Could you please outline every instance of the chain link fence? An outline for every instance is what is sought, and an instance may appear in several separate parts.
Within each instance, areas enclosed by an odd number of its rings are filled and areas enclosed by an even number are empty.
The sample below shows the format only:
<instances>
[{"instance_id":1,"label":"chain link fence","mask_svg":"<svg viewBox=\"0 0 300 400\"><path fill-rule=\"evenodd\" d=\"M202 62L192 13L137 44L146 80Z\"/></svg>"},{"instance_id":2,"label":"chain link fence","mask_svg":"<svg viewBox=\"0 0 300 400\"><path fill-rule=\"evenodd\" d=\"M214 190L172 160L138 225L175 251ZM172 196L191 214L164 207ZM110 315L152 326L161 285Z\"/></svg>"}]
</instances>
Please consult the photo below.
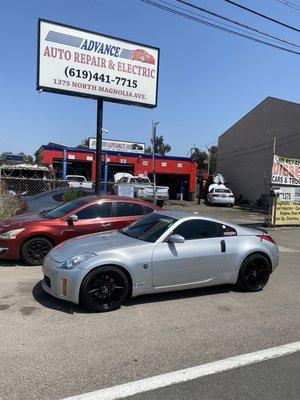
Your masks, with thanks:
<instances>
[{"instance_id":1,"label":"chain link fence","mask_svg":"<svg viewBox=\"0 0 300 400\"><path fill-rule=\"evenodd\" d=\"M0 221L15 215L26 213L35 213L52 209L66 202L79 197L93 195L95 194L95 187L91 184L87 187L82 186L72 187L70 183L64 180L37 178L2 176L0 178ZM108 182L102 182L101 187L101 192L107 194L112 194L112 183Z\"/></svg>"}]
</instances>

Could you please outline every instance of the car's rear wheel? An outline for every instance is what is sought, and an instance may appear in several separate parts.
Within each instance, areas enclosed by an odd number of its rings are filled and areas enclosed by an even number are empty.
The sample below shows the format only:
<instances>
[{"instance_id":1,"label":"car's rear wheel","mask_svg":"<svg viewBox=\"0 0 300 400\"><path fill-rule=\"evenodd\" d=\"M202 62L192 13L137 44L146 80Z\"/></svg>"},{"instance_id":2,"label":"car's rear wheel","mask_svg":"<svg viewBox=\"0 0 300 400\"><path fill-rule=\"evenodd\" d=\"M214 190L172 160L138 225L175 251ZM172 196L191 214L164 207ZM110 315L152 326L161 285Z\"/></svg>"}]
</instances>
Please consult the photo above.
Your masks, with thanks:
<instances>
[{"instance_id":1,"label":"car's rear wheel","mask_svg":"<svg viewBox=\"0 0 300 400\"><path fill-rule=\"evenodd\" d=\"M162 208L164 204L164 200L157 200L156 203L157 206Z\"/></svg>"},{"instance_id":2,"label":"car's rear wheel","mask_svg":"<svg viewBox=\"0 0 300 400\"><path fill-rule=\"evenodd\" d=\"M28 265L41 265L45 256L53 247L52 242L46 238L42 237L36 237L31 239L30 239L23 244L21 248L21 258L24 263Z\"/></svg>"},{"instance_id":3,"label":"car's rear wheel","mask_svg":"<svg viewBox=\"0 0 300 400\"><path fill-rule=\"evenodd\" d=\"M262 290L266 285L269 279L271 271L270 264L268 260L264 255L260 254L253 254L245 259L240 269L237 283L240 288L244 290L254 292Z\"/></svg>"},{"instance_id":4,"label":"car's rear wheel","mask_svg":"<svg viewBox=\"0 0 300 400\"><path fill-rule=\"evenodd\" d=\"M111 311L119 308L127 297L129 292L129 282L125 273L119 268L112 266L108 266L106 267L100 267L90 272L83 281L81 288L81 301L86 307L92 311L103 312Z\"/></svg>"}]
</instances>

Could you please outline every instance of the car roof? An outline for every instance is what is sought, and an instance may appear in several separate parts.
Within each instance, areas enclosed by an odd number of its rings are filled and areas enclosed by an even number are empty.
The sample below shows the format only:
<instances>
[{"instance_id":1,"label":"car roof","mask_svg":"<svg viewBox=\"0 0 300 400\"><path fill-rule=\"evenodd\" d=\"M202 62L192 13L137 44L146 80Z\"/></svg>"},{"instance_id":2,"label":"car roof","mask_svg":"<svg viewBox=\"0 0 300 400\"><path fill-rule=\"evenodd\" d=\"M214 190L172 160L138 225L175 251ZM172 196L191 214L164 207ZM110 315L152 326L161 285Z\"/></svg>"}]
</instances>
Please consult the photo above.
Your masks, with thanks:
<instances>
[{"instance_id":1,"label":"car roof","mask_svg":"<svg viewBox=\"0 0 300 400\"><path fill-rule=\"evenodd\" d=\"M80 198L87 202L93 201L100 200L123 201L128 201L144 205L154 209L161 210L159 207L149 202L145 201L141 199L130 197L125 197L113 195L93 195L89 196L85 196Z\"/></svg>"},{"instance_id":2,"label":"car roof","mask_svg":"<svg viewBox=\"0 0 300 400\"><path fill-rule=\"evenodd\" d=\"M179 211L165 210L161 210L163 211L158 211L158 213L178 220L188 218L193 218L198 219L207 220L220 223L222 224L226 224L231 226L235 226L235 224L229 223L212 217L208 217L197 213L198 212L187 212Z\"/></svg>"}]
</instances>

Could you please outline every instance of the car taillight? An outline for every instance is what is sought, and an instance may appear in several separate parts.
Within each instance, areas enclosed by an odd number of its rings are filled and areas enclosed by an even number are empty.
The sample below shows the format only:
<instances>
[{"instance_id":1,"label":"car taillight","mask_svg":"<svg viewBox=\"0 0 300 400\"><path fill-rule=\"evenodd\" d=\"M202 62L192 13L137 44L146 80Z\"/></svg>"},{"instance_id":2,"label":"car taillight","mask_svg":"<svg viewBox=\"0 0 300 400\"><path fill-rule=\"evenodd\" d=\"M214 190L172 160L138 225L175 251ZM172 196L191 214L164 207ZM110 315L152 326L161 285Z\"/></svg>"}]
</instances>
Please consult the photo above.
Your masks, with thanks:
<instances>
[{"instance_id":1,"label":"car taillight","mask_svg":"<svg viewBox=\"0 0 300 400\"><path fill-rule=\"evenodd\" d=\"M229 197L233 198L235 196L232 194L230 194Z\"/></svg>"},{"instance_id":2,"label":"car taillight","mask_svg":"<svg viewBox=\"0 0 300 400\"><path fill-rule=\"evenodd\" d=\"M266 234L261 234L263 235L257 235L257 238L258 236L261 240L265 240L270 242L274 244L276 244L276 243L272 237L270 235Z\"/></svg>"}]
</instances>

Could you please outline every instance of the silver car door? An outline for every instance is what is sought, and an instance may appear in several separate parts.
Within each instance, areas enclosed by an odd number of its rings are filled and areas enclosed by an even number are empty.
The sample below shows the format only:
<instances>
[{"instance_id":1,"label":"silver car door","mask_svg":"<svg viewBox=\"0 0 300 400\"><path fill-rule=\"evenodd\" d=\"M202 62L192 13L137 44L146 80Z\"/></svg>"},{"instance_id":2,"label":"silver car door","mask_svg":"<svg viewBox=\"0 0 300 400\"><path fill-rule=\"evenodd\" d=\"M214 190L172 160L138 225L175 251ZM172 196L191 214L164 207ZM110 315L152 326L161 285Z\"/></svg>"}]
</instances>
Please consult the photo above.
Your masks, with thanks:
<instances>
[{"instance_id":1,"label":"silver car door","mask_svg":"<svg viewBox=\"0 0 300 400\"><path fill-rule=\"evenodd\" d=\"M157 287L160 286L168 286L202 282L213 280L219 274L223 267L225 256L224 240L219 235L218 224L211 221L206 221L198 219L194 220L193 219L184 222L174 230L174 234L180 234L186 239L184 243L170 243L168 242L158 243L153 252L153 285ZM206 235L215 237L204 237Z\"/></svg>"}]
</instances>

